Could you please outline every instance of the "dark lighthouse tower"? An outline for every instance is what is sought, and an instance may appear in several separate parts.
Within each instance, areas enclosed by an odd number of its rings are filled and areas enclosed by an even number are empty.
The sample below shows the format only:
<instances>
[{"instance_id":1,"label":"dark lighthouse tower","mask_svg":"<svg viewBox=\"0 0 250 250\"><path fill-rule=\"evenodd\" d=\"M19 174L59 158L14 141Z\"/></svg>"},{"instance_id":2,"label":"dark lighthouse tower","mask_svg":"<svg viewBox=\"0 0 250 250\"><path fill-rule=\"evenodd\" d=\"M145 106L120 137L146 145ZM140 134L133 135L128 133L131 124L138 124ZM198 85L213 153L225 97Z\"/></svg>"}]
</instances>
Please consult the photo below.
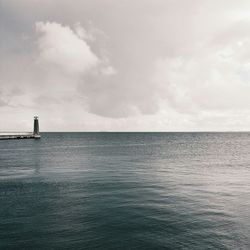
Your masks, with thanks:
<instances>
[{"instance_id":1,"label":"dark lighthouse tower","mask_svg":"<svg viewBox=\"0 0 250 250\"><path fill-rule=\"evenodd\" d=\"M39 133L39 125L38 116L34 116L34 131L33 132L34 138L40 138L41 137Z\"/></svg>"}]
</instances>

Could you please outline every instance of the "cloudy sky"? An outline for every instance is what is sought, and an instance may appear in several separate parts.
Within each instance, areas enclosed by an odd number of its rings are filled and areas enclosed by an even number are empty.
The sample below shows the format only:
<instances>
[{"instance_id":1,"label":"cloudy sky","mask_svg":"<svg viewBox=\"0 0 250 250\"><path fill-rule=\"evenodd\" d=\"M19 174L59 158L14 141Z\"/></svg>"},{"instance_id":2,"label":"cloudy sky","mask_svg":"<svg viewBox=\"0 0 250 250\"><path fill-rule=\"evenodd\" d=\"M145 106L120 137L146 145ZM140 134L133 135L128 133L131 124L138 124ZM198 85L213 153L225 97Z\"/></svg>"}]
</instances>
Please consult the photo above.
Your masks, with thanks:
<instances>
[{"instance_id":1,"label":"cloudy sky","mask_svg":"<svg viewBox=\"0 0 250 250\"><path fill-rule=\"evenodd\" d=\"M0 131L32 130L33 115L39 115L42 131L197 131L250 130L250 0L98 0L0 0Z\"/></svg>"}]
</instances>

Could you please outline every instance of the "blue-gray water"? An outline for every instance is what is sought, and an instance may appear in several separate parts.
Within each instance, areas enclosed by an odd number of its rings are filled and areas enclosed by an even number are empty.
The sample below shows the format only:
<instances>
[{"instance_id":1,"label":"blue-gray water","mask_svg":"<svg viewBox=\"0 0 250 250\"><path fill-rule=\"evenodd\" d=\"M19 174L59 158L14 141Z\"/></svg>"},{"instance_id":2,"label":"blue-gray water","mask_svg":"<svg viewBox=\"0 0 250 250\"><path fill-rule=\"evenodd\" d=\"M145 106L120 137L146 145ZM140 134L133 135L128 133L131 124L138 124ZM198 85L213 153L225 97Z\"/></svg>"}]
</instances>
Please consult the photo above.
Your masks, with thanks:
<instances>
[{"instance_id":1,"label":"blue-gray water","mask_svg":"<svg viewBox=\"0 0 250 250\"><path fill-rule=\"evenodd\" d=\"M20 140L0 141L0 249L250 249L250 133L44 133L41 140Z\"/></svg>"}]
</instances>

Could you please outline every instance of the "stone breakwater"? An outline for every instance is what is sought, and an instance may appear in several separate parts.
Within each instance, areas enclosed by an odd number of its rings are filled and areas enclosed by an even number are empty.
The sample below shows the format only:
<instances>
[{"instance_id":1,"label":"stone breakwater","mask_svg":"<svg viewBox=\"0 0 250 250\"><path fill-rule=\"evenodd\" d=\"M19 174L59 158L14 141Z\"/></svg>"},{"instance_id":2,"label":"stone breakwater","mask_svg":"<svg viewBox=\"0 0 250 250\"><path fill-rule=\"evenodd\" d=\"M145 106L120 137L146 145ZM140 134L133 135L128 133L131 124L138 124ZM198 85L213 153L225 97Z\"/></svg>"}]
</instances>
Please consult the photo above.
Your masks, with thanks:
<instances>
[{"instance_id":1,"label":"stone breakwater","mask_svg":"<svg viewBox=\"0 0 250 250\"><path fill-rule=\"evenodd\" d=\"M4 140L17 139L40 139L40 135L36 135L32 133L0 133L0 140Z\"/></svg>"}]
</instances>

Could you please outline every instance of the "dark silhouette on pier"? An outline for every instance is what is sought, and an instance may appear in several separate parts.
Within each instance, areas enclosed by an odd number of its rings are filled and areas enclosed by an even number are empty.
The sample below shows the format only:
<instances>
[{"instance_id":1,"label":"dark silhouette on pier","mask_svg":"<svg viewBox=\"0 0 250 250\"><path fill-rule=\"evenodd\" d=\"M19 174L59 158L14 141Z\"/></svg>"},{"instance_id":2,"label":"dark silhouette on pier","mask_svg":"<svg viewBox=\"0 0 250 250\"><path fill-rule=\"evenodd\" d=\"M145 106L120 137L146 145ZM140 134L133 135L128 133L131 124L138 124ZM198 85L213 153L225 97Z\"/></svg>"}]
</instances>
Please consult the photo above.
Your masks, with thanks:
<instances>
[{"instance_id":1,"label":"dark silhouette on pier","mask_svg":"<svg viewBox=\"0 0 250 250\"><path fill-rule=\"evenodd\" d=\"M33 134L35 138L40 138L39 129L39 125L38 116L35 116L34 119L34 129Z\"/></svg>"}]
</instances>

